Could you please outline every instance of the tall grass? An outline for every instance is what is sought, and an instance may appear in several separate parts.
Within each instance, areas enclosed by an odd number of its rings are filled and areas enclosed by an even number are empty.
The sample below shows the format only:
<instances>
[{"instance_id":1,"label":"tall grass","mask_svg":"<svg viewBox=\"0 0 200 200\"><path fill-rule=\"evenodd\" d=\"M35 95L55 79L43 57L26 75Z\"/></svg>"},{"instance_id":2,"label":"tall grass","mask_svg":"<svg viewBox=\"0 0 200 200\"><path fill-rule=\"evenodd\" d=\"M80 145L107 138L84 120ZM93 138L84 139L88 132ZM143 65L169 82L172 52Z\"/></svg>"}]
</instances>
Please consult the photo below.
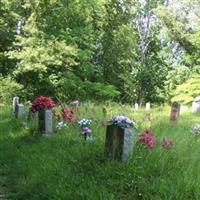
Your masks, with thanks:
<instances>
[{"instance_id":1,"label":"tall grass","mask_svg":"<svg viewBox=\"0 0 200 200\"><path fill-rule=\"evenodd\" d=\"M104 116L101 105L95 105L91 103L86 103L80 107L78 114L81 117L96 117L98 121L107 120L113 115L120 114L124 114L135 120L139 125L137 135L147 128L151 126L157 140L157 146L153 149L148 149L136 142L133 156L128 164L124 164L119 162L110 160L104 156L104 144L106 127L97 122L92 122L93 136L97 139L92 143L85 142L80 135L80 128L76 125L72 125L68 128L58 132L52 137L32 137L27 130L21 128L21 121L14 120L11 116L9 107L4 107L1 112L0 133L0 176L5 178L0 184L4 184L7 189L6 193L8 199L27 200L94 200L132 200L136 199L153 200L200 200L200 136L194 136L189 132L194 123L200 122L200 116L191 114L188 111L182 114L176 126L170 125L169 120L169 107L157 108L150 111L152 120L151 124L145 120L145 110L136 111L129 106L121 106L111 103L107 105L107 115ZM163 149L159 144L164 136L171 138L175 141L175 145L170 149Z\"/></svg>"}]
</instances>

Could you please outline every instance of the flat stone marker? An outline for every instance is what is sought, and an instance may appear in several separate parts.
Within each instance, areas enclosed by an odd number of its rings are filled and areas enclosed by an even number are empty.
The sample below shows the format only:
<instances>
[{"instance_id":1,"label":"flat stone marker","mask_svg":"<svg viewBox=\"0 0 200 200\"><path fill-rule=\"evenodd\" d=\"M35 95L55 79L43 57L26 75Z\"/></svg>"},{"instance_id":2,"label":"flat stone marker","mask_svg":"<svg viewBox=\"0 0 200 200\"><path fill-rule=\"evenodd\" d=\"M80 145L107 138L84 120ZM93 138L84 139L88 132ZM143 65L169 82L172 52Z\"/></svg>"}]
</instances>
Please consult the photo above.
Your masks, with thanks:
<instances>
[{"instance_id":1,"label":"flat stone marker","mask_svg":"<svg viewBox=\"0 0 200 200\"><path fill-rule=\"evenodd\" d=\"M172 124L176 124L179 116L180 114L180 107L181 107L179 103L175 102L172 104L170 116L170 121Z\"/></svg>"},{"instance_id":2,"label":"flat stone marker","mask_svg":"<svg viewBox=\"0 0 200 200\"><path fill-rule=\"evenodd\" d=\"M112 158L114 160L118 160L120 161L127 162L131 156L133 152L134 142L135 130L132 128L122 128L115 125L108 125L107 127L105 145L105 154Z\"/></svg>"},{"instance_id":3,"label":"flat stone marker","mask_svg":"<svg viewBox=\"0 0 200 200\"><path fill-rule=\"evenodd\" d=\"M199 113L200 111L200 96L197 96L194 100L192 104L192 113Z\"/></svg>"},{"instance_id":4,"label":"flat stone marker","mask_svg":"<svg viewBox=\"0 0 200 200\"><path fill-rule=\"evenodd\" d=\"M147 103L146 104L146 110L150 110L150 102L149 102Z\"/></svg>"},{"instance_id":5,"label":"flat stone marker","mask_svg":"<svg viewBox=\"0 0 200 200\"><path fill-rule=\"evenodd\" d=\"M139 109L139 104L137 103L136 102L134 106L136 111L137 110Z\"/></svg>"},{"instance_id":6,"label":"flat stone marker","mask_svg":"<svg viewBox=\"0 0 200 200\"><path fill-rule=\"evenodd\" d=\"M48 134L52 134L53 132L53 114L52 110L46 110L45 113L45 133Z\"/></svg>"}]
</instances>

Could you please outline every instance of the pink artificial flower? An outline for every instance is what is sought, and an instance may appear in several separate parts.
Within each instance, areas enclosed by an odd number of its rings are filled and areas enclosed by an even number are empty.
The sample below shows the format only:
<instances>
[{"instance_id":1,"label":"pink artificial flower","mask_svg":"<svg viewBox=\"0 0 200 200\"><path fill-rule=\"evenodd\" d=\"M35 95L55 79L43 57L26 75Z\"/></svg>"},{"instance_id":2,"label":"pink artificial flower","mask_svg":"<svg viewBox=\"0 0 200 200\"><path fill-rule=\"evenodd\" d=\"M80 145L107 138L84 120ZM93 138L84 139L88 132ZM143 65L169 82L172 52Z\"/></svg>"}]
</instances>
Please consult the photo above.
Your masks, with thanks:
<instances>
[{"instance_id":1,"label":"pink artificial flower","mask_svg":"<svg viewBox=\"0 0 200 200\"><path fill-rule=\"evenodd\" d=\"M161 143L162 147L165 148L171 148L174 144L174 142L172 140L165 137L164 137Z\"/></svg>"},{"instance_id":2,"label":"pink artificial flower","mask_svg":"<svg viewBox=\"0 0 200 200\"><path fill-rule=\"evenodd\" d=\"M74 120L74 110L72 109L62 108L61 112L62 112L63 119L68 121L71 122Z\"/></svg>"},{"instance_id":3,"label":"pink artificial flower","mask_svg":"<svg viewBox=\"0 0 200 200\"><path fill-rule=\"evenodd\" d=\"M156 141L155 143L154 135L152 131L148 129L146 129L139 137L139 142L140 142L146 146L150 148L152 148L156 146Z\"/></svg>"}]
</instances>

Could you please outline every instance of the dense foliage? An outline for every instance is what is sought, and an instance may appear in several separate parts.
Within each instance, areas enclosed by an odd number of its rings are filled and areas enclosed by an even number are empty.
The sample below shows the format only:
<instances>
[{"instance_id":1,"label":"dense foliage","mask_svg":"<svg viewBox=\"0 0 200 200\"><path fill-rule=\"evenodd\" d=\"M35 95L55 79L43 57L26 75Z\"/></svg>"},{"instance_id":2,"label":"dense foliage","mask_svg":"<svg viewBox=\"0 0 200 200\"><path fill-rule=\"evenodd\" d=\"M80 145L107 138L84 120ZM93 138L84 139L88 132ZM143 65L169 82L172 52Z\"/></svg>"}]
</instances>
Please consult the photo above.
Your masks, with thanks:
<instances>
[{"instance_id":1,"label":"dense foliage","mask_svg":"<svg viewBox=\"0 0 200 200\"><path fill-rule=\"evenodd\" d=\"M142 104L148 101L155 103L169 102L174 95L175 88L194 76L200 74L200 18L198 12L200 8L199 0L176 0L169 2L165 0L95 0L76 0L72 1L58 0L2 0L0 4L0 58L1 82L4 82L1 96L4 100L16 94L28 100L33 100L36 96L43 95L50 96L55 99L70 101L74 99L103 101L112 100L124 103L130 103L137 102ZM10 96L6 94L7 88L17 87L19 89L10 92Z\"/></svg>"}]
</instances>

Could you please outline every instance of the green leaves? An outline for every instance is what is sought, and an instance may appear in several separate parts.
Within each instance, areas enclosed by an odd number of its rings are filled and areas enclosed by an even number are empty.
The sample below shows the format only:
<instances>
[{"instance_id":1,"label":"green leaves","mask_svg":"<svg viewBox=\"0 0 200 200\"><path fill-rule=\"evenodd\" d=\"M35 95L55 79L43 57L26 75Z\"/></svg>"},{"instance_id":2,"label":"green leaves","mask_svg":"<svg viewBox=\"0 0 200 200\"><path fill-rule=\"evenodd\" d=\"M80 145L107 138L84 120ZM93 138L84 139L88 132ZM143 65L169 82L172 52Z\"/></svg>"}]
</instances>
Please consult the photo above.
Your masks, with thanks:
<instances>
[{"instance_id":1,"label":"green leaves","mask_svg":"<svg viewBox=\"0 0 200 200\"><path fill-rule=\"evenodd\" d=\"M12 97L16 95L20 95L22 94L21 90L23 89L23 86L19 84L10 77L8 77L4 78L0 76L0 83L1 87L0 94L0 98L2 102L11 101Z\"/></svg>"},{"instance_id":2,"label":"green leaves","mask_svg":"<svg viewBox=\"0 0 200 200\"><path fill-rule=\"evenodd\" d=\"M18 68L15 71L15 73L22 73L30 71L41 72L47 72L49 67L50 68L56 68L68 70L73 66L77 65L77 62L75 61L76 53L76 49L75 47L66 45L64 41L58 41L54 38L52 39L33 38L35 37L32 38L25 41L25 38L21 38L21 50L17 50L11 51L8 54L10 58L19 60L18 65L17 63Z\"/></svg>"},{"instance_id":3,"label":"green leaves","mask_svg":"<svg viewBox=\"0 0 200 200\"><path fill-rule=\"evenodd\" d=\"M194 99L195 97L200 95L200 76L196 76L196 77L190 79L183 84L182 84L178 86L177 87L175 91L174 96L172 99L172 101L183 102L181 103L187 104L191 103Z\"/></svg>"}]
</instances>

